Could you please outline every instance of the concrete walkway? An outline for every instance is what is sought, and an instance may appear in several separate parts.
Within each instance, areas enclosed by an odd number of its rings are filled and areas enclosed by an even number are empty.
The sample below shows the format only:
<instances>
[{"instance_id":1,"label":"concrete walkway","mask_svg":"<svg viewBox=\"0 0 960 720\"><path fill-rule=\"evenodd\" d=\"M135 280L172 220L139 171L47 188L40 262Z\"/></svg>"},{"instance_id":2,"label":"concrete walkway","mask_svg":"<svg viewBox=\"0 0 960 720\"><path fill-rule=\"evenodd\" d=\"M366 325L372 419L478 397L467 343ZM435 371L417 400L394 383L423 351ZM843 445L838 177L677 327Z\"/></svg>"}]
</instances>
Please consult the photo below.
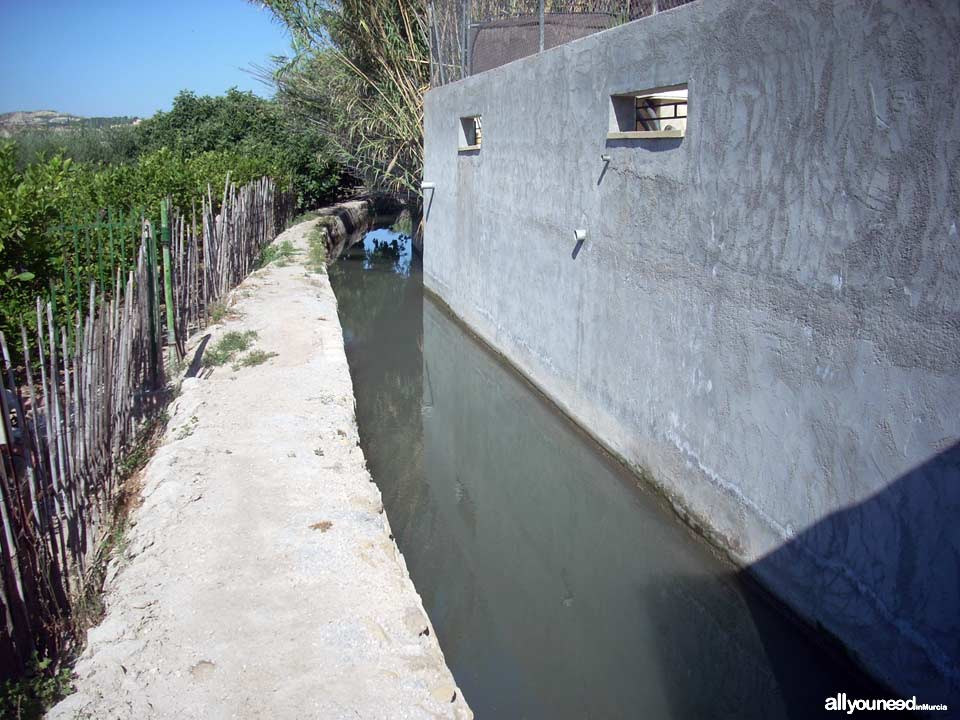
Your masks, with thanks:
<instances>
[{"instance_id":1,"label":"concrete walkway","mask_svg":"<svg viewBox=\"0 0 960 720\"><path fill-rule=\"evenodd\" d=\"M108 577L106 618L89 633L89 644L77 665L77 692L48 713L49 718L471 718L471 713L446 666L432 628L394 542L377 487L371 481L358 440L352 389L334 297L326 275L309 273L298 258L286 266L259 270L234 293L237 317L212 330L211 347L226 331L256 331L256 348L278 354L261 365L236 369L229 362L204 379L188 379L173 406L164 443L145 471L142 505L135 511L125 550ZM304 254L310 222L287 230L276 242L290 241Z\"/></svg>"}]
</instances>

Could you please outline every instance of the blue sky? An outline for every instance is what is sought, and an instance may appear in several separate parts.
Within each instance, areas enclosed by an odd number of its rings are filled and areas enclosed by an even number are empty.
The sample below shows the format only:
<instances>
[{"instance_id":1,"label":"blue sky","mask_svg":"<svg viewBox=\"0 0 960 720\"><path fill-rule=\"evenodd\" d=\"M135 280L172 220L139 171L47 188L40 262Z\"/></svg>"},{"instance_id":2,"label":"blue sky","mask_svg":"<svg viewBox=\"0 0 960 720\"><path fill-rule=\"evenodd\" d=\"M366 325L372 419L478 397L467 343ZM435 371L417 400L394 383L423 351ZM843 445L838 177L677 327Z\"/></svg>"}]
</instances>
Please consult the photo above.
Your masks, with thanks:
<instances>
[{"instance_id":1,"label":"blue sky","mask_svg":"<svg viewBox=\"0 0 960 720\"><path fill-rule=\"evenodd\" d=\"M267 12L241 0L0 0L0 112L47 109L87 116L136 115L146 117L161 109L168 109L175 94L185 88L201 94L219 94L233 86L269 97L271 90L247 72L252 64L267 65L270 55L289 54L289 37Z\"/></svg>"}]
</instances>

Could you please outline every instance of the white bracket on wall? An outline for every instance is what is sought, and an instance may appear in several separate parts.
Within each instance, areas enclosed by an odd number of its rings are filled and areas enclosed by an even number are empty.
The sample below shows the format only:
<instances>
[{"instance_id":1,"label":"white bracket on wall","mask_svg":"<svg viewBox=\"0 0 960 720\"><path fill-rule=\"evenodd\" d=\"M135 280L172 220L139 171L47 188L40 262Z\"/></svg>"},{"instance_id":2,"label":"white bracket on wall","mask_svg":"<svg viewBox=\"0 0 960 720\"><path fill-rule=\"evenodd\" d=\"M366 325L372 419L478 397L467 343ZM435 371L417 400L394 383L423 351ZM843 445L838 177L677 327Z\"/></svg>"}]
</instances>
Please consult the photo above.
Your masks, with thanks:
<instances>
[{"instance_id":1,"label":"white bracket on wall","mask_svg":"<svg viewBox=\"0 0 960 720\"><path fill-rule=\"evenodd\" d=\"M572 259L576 260L577 257L587 238L587 230L583 228L578 228L574 230L575 241L575 245L571 254Z\"/></svg>"}]
</instances>

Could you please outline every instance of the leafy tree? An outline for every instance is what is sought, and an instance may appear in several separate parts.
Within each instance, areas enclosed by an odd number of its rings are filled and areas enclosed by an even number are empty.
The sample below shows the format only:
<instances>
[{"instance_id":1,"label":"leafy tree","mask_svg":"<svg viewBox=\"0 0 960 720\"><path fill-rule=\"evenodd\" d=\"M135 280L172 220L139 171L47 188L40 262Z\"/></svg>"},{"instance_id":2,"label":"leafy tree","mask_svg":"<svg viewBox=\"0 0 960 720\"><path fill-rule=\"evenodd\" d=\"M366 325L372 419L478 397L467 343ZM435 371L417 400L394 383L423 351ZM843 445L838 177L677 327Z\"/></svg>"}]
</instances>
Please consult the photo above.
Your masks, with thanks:
<instances>
[{"instance_id":1,"label":"leafy tree","mask_svg":"<svg viewBox=\"0 0 960 720\"><path fill-rule=\"evenodd\" d=\"M242 169L249 166L269 167L275 180L296 191L300 209L310 209L324 203L337 189L341 180L340 168L335 159L335 150L317 128L295 121L277 102L260 98L252 93L232 89L222 96L199 96L189 91L178 93L169 112L160 112L137 125L95 127L84 125L66 130L29 131L15 135L16 166L22 170L51 156L60 155L77 163L110 166L128 165L165 150L184 162L202 155L207 158L201 164L211 164L212 152L222 159L228 158L237 165L233 178L247 174Z\"/></svg>"},{"instance_id":2,"label":"leafy tree","mask_svg":"<svg viewBox=\"0 0 960 720\"><path fill-rule=\"evenodd\" d=\"M21 317L32 325L35 296L48 294L51 285L59 285L64 275L64 256L73 257L72 241L49 229L60 224L105 219L108 213L144 209L155 215L163 198L171 196L175 205L187 211L212 189L215 200L221 195L228 173L231 181L241 184L266 175L273 177L282 189L295 189L301 210L320 205L338 188L341 174L332 147L319 128L294 122L278 103L234 89L219 97L201 96L185 91L176 96L171 111L159 113L136 126L88 127L17 135L12 142L0 142L0 330L16 338Z\"/></svg>"},{"instance_id":3,"label":"leafy tree","mask_svg":"<svg viewBox=\"0 0 960 720\"><path fill-rule=\"evenodd\" d=\"M17 339L21 318L32 327L35 296L46 295L51 284L59 286L63 276L64 253L72 254L71 238L49 230L60 223L106 219L108 210L129 212L137 208L156 214L161 199L170 196L178 207L189 210L212 186L214 198L220 197L228 172L232 181L241 184L265 175L283 178L278 161L262 155L247 155L234 150L207 151L187 156L164 147L140 156L135 162L115 165L99 165L76 163L60 154L33 163L21 171L17 169L13 143L0 144L0 329L10 338ZM64 297L62 288L58 288L58 295Z\"/></svg>"},{"instance_id":4,"label":"leafy tree","mask_svg":"<svg viewBox=\"0 0 960 720\"><path fill-rule=\"evenodd\" d=\"M62 254L45 240L45 229L58 218L61 208L70 202L70 194L76 183L77 169L70 160L57 155L44 162L31 165L23 172L17 171L14 148L10 143L0 145L0 328L8 337L17 338L13 331L19 326L19 317L31 308L39 284L58 271L58 258Z\"/></svg>"},{"instance_id":5,"label":"leafy tree","mask_svg":"<svg viewBox=\"0 0 960 720\"><path fill-rule=\"evenodd\" d=\"M198 96L188 91L181 92L175 99L171 111L158 113L140 126L142 153L168 148L187 157L214 151L231 152L238 156L255 157L274 168L274 178L287 181L298 194L301 209L316 207L329 197L339 184L340 176L332 148L324 136L314 128L293 122L276 102L263 99L251 93L232 89L221 97Z\"/></svg>"}]
</instances>

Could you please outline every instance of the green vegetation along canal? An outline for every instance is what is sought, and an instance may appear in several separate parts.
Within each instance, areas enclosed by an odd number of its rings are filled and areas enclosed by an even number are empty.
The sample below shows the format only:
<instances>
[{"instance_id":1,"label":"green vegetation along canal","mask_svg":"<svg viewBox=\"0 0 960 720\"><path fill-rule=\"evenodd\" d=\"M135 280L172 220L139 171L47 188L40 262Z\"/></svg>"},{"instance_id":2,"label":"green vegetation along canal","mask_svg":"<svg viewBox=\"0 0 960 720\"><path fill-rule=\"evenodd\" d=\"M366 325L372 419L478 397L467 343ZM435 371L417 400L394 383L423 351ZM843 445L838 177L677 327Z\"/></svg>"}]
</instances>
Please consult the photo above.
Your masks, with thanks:
<instances>
[{"instance_id":1,"label":"green vegetation along canal","mask_svg":"<svg viewBox=\"0 0 960 720\"><path fill-rule=\"evenodd\" d=\"M330 267L356 396L361 442L371 472L382 493L388 517L450 667L477 718L807 718L824 712L825 698L842 691L853 697L883 697L838 652L829 651L736 569L719 559L673 515L656 494L644 488L423 293L420 261L404 237L383 228L369 233Z\"/></svg>"}]
</instances>

